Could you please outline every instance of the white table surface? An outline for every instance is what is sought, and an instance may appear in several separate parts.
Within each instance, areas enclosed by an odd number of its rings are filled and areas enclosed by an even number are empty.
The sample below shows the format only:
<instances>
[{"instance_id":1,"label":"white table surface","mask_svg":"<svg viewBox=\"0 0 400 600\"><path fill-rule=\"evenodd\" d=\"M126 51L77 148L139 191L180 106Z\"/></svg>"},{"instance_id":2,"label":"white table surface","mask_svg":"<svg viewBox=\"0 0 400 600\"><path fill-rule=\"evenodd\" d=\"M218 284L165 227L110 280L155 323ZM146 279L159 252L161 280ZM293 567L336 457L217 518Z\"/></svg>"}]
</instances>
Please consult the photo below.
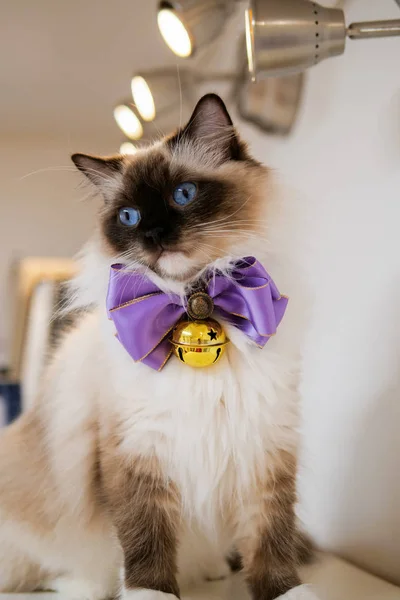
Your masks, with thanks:
<instances>
[{"instance_id":1,"label":"white table surface","mask_svg":"<svg viewBox=\"0 0 400 600\"><path fill-rule=\"evenodd\" d=\"M327 555L321 557L315 564L302 570L302 577L304 582L312 584L319 600L400 600L400 588L371 575L333 556ZM182 600L249 600L243 579L239 574L225 581L207 583L183 596ZM48 593L37 593L35 594L0 594L0 600L65 600L72 600L58 594ZM289 600L296 600L296 596L291 594Z\"/></svg>"}]
</instances>

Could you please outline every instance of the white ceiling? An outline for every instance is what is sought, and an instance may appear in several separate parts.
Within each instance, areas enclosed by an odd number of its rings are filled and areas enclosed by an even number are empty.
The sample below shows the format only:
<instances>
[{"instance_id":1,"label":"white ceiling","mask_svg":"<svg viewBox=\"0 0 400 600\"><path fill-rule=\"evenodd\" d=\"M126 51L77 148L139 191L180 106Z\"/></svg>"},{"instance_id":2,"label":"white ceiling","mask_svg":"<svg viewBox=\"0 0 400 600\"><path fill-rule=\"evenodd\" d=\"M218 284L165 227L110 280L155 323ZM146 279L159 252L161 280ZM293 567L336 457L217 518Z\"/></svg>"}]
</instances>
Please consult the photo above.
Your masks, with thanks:
<instances>
[{"instance_id":1,"label":"white ceiling","mask_svg":"<svg viewBox=\"0 0 400 600\"><path fill-rule=\"evenodd\" d=\"M160 36L156 23L156 0L115 0L107 2L103 0L20 0L4 3L1 10L0 33L0 127L2 134L35 135L60 134L99 135L99 128L104 136L115 135L115 126L111 111L117 101L129 96L130 77L135 70L149 68L163 64L175 65L179 62L166 47Z\"/></svg>"}]
</instances>

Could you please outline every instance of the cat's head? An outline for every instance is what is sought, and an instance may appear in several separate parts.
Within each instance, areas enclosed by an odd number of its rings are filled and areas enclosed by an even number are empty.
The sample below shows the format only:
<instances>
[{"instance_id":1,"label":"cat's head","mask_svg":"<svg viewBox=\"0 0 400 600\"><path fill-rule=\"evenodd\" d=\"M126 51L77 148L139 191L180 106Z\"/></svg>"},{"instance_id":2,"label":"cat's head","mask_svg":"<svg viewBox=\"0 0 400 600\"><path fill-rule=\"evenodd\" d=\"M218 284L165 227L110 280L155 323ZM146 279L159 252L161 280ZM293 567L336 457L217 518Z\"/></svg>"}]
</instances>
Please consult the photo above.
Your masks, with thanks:
<instances>
[{"instance_id":1,"label":"cat's head","mask_svg":"<svg viewBox=\"0 0 400 600\"><path fill-rule=\"evenodd\" d=\"M259 230L261 209L264 198L267 169L250 156L244 143L240 140L222 100L214 94L208 94L199 101L187 125L173 135L165 138L131 156L119 156L103 158L74 153L71 160L99 188L104 200L99 216L104 249L115 261L148 267L162 277L187 281L208 265L229 256L235 256L240 242L253 239Z\"/></svg>"}]
</instances>

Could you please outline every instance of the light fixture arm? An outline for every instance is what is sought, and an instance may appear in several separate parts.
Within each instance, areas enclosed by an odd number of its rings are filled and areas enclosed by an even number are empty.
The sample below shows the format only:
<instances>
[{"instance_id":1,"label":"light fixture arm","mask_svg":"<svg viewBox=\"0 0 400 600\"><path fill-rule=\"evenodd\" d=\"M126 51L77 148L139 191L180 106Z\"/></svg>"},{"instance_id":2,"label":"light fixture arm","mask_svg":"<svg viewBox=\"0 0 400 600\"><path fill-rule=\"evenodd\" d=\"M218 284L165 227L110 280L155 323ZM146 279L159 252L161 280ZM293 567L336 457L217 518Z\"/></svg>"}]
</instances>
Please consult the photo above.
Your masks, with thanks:
<instances>
[{"instance_id":1,"label":"light fixture arm","mask_svg":"<svg viewBox=\"0 0 400 600\"><path fill-rule=\"evenodd\" d=\"M347 28L346 33L349 38L354 40L376 38L391 37L400 36L400 19L395 19L393 20L384 20L365 22L358 22L350 24ZM400 0L395 0L395 1L400 8Z\"/></svg>"},{"instance_id":2,"label":"light fixture arm","mask_svg":"<svg viewBox=\"0 0 400 600\"><path fill-rule=\"evenodd\" d=\"M378 38L400 36L400 19L396 19L394 20L388 20L352 23L347 29L347 36L351 39L355 40L360 39ZM400 0L395 0L399 2Z\"/></svg>"}]
</instances>

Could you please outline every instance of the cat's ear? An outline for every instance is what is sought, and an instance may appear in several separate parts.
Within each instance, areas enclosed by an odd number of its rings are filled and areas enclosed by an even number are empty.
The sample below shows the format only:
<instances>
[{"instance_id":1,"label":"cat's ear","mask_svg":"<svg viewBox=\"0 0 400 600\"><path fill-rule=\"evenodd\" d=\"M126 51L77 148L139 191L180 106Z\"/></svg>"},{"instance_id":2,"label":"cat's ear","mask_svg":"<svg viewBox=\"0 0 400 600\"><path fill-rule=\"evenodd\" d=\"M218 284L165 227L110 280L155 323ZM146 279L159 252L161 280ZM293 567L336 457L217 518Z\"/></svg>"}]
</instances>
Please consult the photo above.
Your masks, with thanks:
<instances>
[{"instance_id":1,"label":"cat's ear","mask_svg":"<svg viewBox=\"0 0 400 600\"><path fill-rule=\"evenodd\" d=\"M188 123L185 128L187 134L192 137L199 139L215 138L219 134L224 133L234 127L229 114L223 101L218 95L210 93L202 97L198 102L192 114Z\"/></svg>"},{"instance_id":2,"label":"cat's ear","mask_svg":"<svg viewBox=\"0 0 400 600\"><path fill-rule=\"evenodd\" d=\"M122 180L123 160L121 156L107 158L103 158L84 154L77 153L72 155L71 158L76 167L87 176L88 179L99 189L106 200L112 198L116 191L120 186Z\"/></svg>"},{"instance_id":3,"label":"cat's ear","mask_svg":"<svg viewBox=\"0 0 400 600\"><path fill-rule=\"evenodd\" d=\"M197 104L189 121L182 131L177 134L176 139L176 143L187 139L210 147L215 153L221 157L221 161L230 160L243 160L242 147L232 122L231 118L223 101L218 95L211 93L202 97Z\"/></svg>"}]
</instances>

